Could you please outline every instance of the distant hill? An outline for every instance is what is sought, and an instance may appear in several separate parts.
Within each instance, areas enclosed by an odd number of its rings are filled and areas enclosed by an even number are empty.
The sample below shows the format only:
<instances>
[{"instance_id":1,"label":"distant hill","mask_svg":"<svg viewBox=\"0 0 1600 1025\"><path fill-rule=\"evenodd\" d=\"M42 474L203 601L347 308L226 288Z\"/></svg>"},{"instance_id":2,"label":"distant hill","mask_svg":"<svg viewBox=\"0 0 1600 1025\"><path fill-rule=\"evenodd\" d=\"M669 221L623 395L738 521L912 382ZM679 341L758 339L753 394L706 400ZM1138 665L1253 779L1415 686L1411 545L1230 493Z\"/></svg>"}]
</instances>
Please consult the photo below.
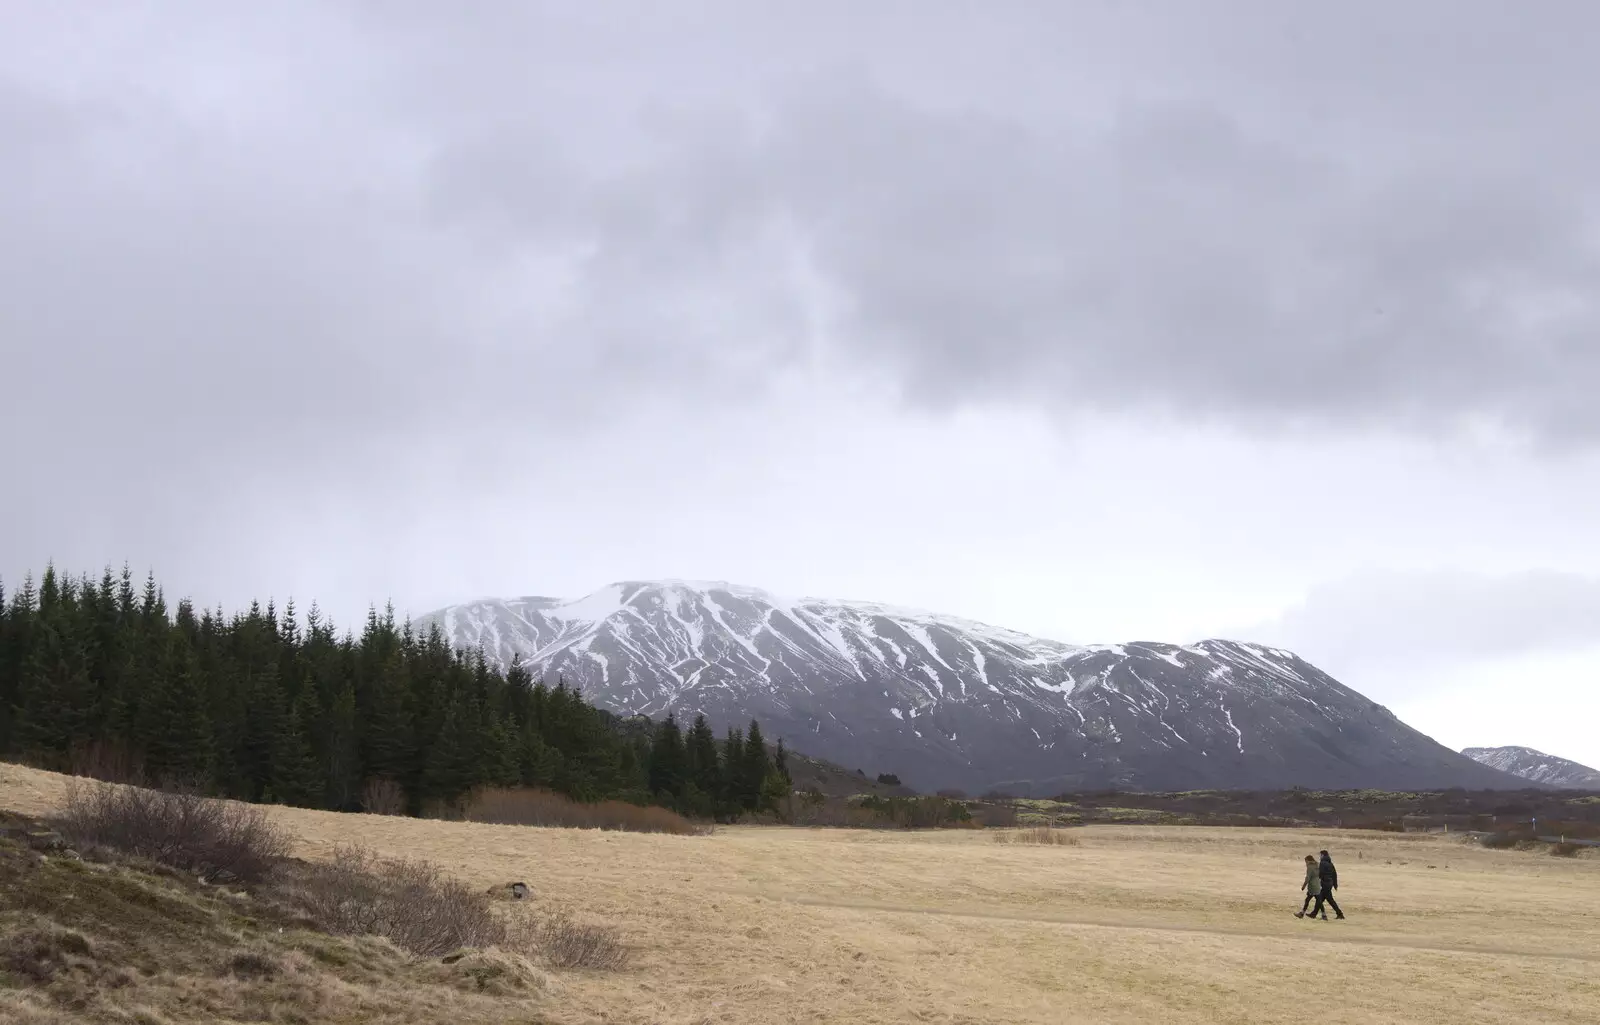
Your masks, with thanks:
<instances>
[{"instance_id":1,"label":"distant hill","mask_svg":"<svg viewBox=\"0 0 1600 1025\"><path fill-rule=\"evenodd\" d=\"M1547 754L1528 747L1514 746L1497 747L1470 747L1463 750L1463 754L1485 765L1530 781L1564 789L1600 790L1600 771L1577 762Z\"/></svg>"},{"instance_id":2,"label":"distant hill","mask_svg":"<svg viewBox=\"0 0 1600 1025\"><path fill-rule=\"evenodd\" d=\"M1209 640L1190 645L1149 642L1084 646L1036 637L959 618L860 601L788 600L758 589L725 583L637 581L613 584L578 600L538 597L479 600L418 617L417 628L437 627L456 646L479 649L502 667L519 658L536 676L565 678L600 707L659 718L671 710L684 720L703 712L719 730L758 718L769 738L841 766L895 774L919 791L997 789L1027 797L1086 790L1279 789L1291 786L1407 790L1444 788L1518 789L1527 782L1464 756L1415 731L1379 705L1287 651L1239 641Z\"/></svg>"}]
</instances>

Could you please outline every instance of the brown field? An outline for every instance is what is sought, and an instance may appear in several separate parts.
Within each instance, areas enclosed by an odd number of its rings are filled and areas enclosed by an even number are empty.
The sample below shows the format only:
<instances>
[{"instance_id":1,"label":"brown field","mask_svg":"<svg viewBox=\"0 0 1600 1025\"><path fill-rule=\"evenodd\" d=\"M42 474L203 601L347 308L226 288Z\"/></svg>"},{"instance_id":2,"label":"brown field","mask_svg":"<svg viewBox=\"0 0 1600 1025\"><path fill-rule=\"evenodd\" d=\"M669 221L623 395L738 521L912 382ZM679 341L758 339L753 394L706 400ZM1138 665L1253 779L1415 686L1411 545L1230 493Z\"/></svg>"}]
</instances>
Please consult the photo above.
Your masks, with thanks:
<instances>
[{"instance_id":1,"label":"brown field","mask_svg":"<svg viewBox=\"0 0 1600 1025\"><path fill-rule=\"evenodd\" d=\"M619 926L633 957L622 973L565 972L534 1004L540 1017L559 1023L1021 1022L1600 1022L1600 859L1472 848L1449 836L1320 830L1098 826L1073 831L1077 845L994 843L994 831L885 832L755 827L720 829L711 836L651 835L440 822L283 809L273 813L300 837L300 856L326 858L339 843L360 842L386 854L429 858L483 887L524 879L539 902ZM1348 921L1296 921L1302 856L1323 846L1335 852ZM0 808L47 814L62 797L63 778L0 764Z\"/></svg>"}]
</instances>

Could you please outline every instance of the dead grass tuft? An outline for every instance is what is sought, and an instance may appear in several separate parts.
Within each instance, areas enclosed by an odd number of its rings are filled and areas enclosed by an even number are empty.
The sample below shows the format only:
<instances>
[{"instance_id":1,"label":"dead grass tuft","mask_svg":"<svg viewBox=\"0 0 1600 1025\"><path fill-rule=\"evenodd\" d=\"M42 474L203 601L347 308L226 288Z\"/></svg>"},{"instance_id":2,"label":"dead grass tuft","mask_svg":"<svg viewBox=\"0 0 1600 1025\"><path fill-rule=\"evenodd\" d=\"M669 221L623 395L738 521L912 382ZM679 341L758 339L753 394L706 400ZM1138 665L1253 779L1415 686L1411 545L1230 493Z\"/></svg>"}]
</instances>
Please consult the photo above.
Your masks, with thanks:
<instances>
[{"instance_id":1,"label":"dead grass tuft","mask_svg":"<svg viewBox=\"0 0 1600 1025\"><path fill-rule=\"evenodd\" d=\"M993 834L995 842L1009 844L1024 844L1058 846L1080 846L1079 838L1069 830L1047 826L1037 826L997 831Z\"/></svg>"},{"instance_id":2,"label":"dead grass tuft","mask_svg":"<svg viewBox=\"0 0 1600 1025\"><path fill-rule=\"evenodd\" d=\"M59 974L87 961L92 956L89 941L80 933L47 925L36 925L17 930L0 939L0 972L38 984L49 984Z\"/></svg>"},{"instance_id":3,"label":"dead grass tuft","mask_svg":"<svg viewBox=\"0 0 1600 1025\"><path fill-rule=\"evenodd\" d=\"M522 953L492 948L458 951L430 964L429 974L437 982L467 991L497 996L505 996L535 992L555 992L560 988L555 979L535 965Z\"/></svg>"},{"instance_id":4,"label":"dead grass tuft","mask_svg":"<svg viewBox=\"0 0 1600 1025\"><path fill-rule=\"evenodd\" d=\"M283 973L284 965L275 957L262 951L246 950L234 954L228 958L225 967L226 974L245 979L271 979Z\"/></svg>"},{"instance_id":5,"label":"dead grass tuft","mask_svg":"<svg viewBox=\"0 0 1600 1025\"><path fill-rule=\"evenodd\" d=\"M272 823L262 808L176 791L164 791L73 780L68 783L65 806L57 824L60 831L82 849L105 848L194 874L208 881L260 881L292 848L292 836Z\"/></svg>"}]
</instances>

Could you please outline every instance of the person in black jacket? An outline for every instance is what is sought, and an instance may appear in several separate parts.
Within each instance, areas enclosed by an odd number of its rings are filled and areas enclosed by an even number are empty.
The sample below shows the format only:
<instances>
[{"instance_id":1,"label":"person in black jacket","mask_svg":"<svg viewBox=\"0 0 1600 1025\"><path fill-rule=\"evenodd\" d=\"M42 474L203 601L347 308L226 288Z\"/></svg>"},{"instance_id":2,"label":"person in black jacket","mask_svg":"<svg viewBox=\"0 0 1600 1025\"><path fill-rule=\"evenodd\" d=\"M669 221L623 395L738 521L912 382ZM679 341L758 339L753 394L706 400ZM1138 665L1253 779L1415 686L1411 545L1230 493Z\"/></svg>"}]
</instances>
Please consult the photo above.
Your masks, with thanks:
<instances>
[{"instance_id":1,"label":"person in black jacket","mask_svg":"<svg viewBox=\"0 0 1600 1025\"><path fill-rule=\"evenodd\" d=\"M1345 918L1332 893L1338 886L1337 871L1327 850L1321 850L1318 871L1321 889L1311 916L1316 917L1319 913L1326 920L1325 903L1333 909L1338 919Z\"/></svg>"}]
</instances>

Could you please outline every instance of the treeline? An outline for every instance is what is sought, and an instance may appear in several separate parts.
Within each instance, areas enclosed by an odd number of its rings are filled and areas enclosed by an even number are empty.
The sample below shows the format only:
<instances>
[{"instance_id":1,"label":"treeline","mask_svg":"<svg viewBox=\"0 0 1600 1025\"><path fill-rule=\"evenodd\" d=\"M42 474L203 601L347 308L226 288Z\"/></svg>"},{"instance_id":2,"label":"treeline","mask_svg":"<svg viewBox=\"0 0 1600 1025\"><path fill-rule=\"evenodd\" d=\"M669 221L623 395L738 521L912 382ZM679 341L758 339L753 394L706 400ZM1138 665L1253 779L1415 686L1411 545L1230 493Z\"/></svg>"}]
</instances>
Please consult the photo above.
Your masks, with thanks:
<instances>
[{"instance_id":1,"label":"treeline","mask_svg":"<svg viewBox=\"0 0 1600 1025\"><path fill-rule=\"evenodd\" d=\"M790 787L782 743L770 751L757 723L716 738L702 716L685 732L672 717L660 723L615 717L561 683L549 687L518 664L502 674L478 653L455 651L435 627L424 637L395 622L392 609L370 612L359 635L339 634L314 604L302 620L293 606L252 603L247 612L198 611L185 599L171 611L152 576L138 589L129 573L73 578L49 569L8 595L0 583L0 756L63 771L197 787L211 794L244 800L346 810L399 803L383 811L415 814L459 801L478 787L541 786L582 801L617 799L726 820L777 808Z\"/></svg>"}]
</instances>

